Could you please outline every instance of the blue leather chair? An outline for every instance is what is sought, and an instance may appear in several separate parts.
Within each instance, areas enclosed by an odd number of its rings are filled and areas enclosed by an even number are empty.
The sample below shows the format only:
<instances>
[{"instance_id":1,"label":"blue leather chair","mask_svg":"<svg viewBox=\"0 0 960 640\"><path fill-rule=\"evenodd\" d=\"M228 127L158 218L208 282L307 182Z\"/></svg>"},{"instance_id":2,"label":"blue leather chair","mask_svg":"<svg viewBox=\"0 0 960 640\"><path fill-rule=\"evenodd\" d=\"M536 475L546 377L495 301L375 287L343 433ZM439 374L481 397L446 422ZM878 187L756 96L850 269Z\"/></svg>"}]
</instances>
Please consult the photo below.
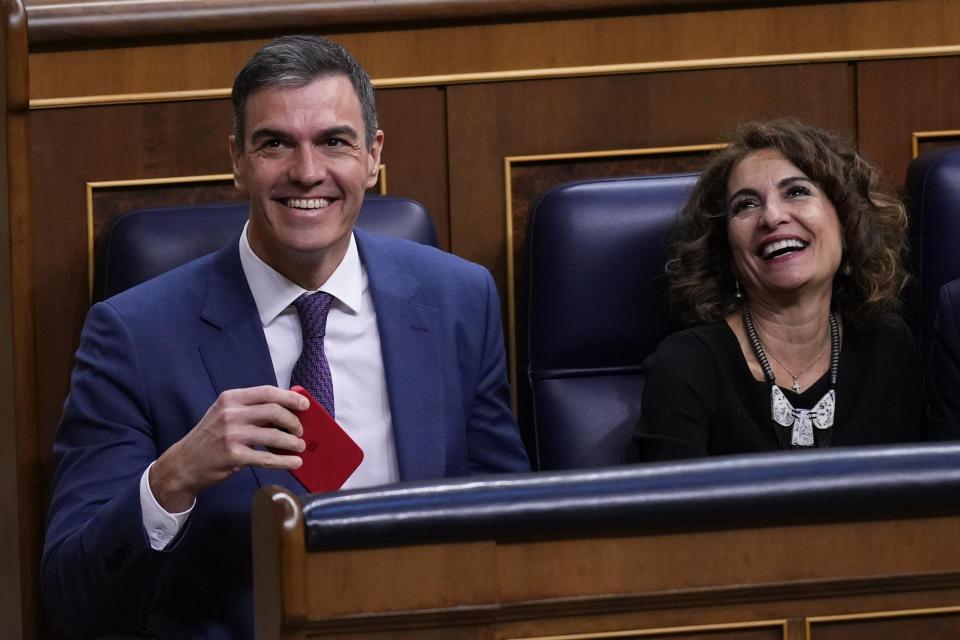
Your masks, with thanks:
<instances>
[{"instance_id":1,"label":"blue leather chair","mask_svg":"<svg viewBox=\"0 0 960 640\"><path fill-rule=\"evenodd\" d=\"M118 216L100 235L95 256L94 281L92 296L93 302L105 299L137 284L196 258L218 249L241 229L248 216L249 207L247 202L235 202L163 207L137 210ZM420 203L406 198L368 195L364 200L356 225L367 231L409 239L432 246L437 246L437 237L430 215Z\"/></svg>"},{"instance_id":2,"label":"blue leather chair","mask_svg":"<svg viewBox=\"0 0 960 640\"><path fill-rule=\"evenodd\" d=\"M960 242L960 146L936 149L920 155L910 163L907 175L907 185L911 215L911 232L913 259L913 273L920 282L912 320L916 335L925 353L931 339L933 323L938 306L940 288L949 281L960 278L960 252L956 249Z\"/></svg>"},{"instance_id":3,"label":"blue leather chair","mask_svg":"<svg viewBox=\"0 0 960 640\"><path fill-rule=\"evenodd\" d=\"M595 180L562 185L543 194L532 209L529 232L530 288L528 373L533 395L534 428L537 463L540 469L567 469L627 463L634 460L631 436L639 415L643 386L642 361L667 334L678 328L668 315L665 291L663 242L676 214L687 200L696 180L696 173Z\"/></svg>"}]
</instances>

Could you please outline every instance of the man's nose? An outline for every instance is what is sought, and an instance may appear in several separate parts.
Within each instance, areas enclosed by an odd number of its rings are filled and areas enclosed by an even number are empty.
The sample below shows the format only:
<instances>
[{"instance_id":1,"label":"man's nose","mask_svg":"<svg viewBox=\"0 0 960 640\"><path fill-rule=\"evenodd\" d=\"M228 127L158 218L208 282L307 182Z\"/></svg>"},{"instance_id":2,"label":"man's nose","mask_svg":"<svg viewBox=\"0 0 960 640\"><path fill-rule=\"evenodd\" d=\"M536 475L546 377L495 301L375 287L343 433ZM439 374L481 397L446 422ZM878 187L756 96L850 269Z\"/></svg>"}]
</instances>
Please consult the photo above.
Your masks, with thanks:
<instances>
[{"instance_id":1,"label":"man's nose","mask_svg":"<svg viewBox=\"0 0 960 640\"><path fill-rule=\"evenodd\" d=\"M288 172L288 176L291 182L302 184L308 186L321 182L326 177L326 169L321 152L312 146L299 147L292 157Z\"/></svg>"}]
</instances>

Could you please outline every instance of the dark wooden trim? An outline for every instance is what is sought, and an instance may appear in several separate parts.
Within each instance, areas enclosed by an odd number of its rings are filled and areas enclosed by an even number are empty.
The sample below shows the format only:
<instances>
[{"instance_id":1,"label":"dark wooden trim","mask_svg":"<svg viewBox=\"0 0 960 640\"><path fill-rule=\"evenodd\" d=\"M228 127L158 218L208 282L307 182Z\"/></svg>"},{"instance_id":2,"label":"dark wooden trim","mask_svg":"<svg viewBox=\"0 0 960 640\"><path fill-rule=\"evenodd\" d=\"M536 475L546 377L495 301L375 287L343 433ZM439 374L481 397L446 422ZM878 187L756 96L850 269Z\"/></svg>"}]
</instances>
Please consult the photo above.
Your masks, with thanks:
<instances>
[{"instance_id":1,"label":"dark wooden trim","mask_svg":"<svg viewBox=\"0 0 960 640\"><path fill-rule=\"evenodd\" d=\"M26 0L31 50L55 50L124 43L180 43L186 38L196 39L243 35L268 37L276 34L319 30L328 33L361 28L370 29L554 19L589 16L631 15L680 11L813 4L825 0L792 0L785 2L770 0L374 0L199 0L131 2L127 0L108 0L92 3L75 0Z\"/></svg>"},{"instance_id":2,"label":"dark wooden trim","mask_svg":"<svg viewBox=\"0 0 960 640\"><path fill-rule=\"evenodd\" d=\"M41 619L38 573L45 509L38 491L41 473L37 457L35 340L33 318L33 221L31 217L28 120L29 90L27 31L26 13L21 0L4 0L2 4L4 110L5 139L1 214L0 267L0 335L0 442L5 450L0 464L14 477L12 482L4 482L1 518L7 523L11 538L5 541L13 546L19 561L3 567L4 576L0 581L13 586L7 593L19 598L19 615L6 621L4 636L16 639L38 637Z\"/></svg>"},{"instance_id":3,"label":"dark wooden trim","mask_svg":"<svg viewBox=\"0 0 960 640\"><path fill-rule=\"evenodd\" d=\"M865 595L894 594L916 591L934 591L960 588L960 573L949 571L873 578L848 578L828 580L807 580L770 584L678 590L654 593L604 595L456 607L445 609L350 615L308 622L308 634L335 635L339 633L369 631L380 629L406 630L468 625L484 625L548 618L609 615L666 608L690 608L764 602L829 598L842 594L844 598Z\"/></svg>"}]
</instances>

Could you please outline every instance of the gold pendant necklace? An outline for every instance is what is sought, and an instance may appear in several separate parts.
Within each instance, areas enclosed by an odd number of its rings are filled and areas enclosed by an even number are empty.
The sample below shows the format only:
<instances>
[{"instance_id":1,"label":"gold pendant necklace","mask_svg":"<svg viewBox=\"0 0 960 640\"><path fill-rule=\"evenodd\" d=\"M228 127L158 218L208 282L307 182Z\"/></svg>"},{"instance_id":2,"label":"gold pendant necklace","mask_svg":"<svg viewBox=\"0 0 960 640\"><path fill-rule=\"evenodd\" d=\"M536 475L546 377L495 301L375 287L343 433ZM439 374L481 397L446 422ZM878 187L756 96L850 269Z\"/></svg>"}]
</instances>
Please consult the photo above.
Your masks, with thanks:
<instances>
[{"instance_id":1,"label":"gold pendant necklace","mask_svg":"<svg viewBox=\"0 0 960 640\"><path fill-rule=\"evenodd\" d=\"M799 372L795 374L788 368L771 352L767 352L793 379L792 389L799 394L801 390L801 386L799 383L799 377L809 370L812 366L818 362L822 355L826 344L824 346L816 356L812 362L811 362Z\"/></svg>"}]
</instances>

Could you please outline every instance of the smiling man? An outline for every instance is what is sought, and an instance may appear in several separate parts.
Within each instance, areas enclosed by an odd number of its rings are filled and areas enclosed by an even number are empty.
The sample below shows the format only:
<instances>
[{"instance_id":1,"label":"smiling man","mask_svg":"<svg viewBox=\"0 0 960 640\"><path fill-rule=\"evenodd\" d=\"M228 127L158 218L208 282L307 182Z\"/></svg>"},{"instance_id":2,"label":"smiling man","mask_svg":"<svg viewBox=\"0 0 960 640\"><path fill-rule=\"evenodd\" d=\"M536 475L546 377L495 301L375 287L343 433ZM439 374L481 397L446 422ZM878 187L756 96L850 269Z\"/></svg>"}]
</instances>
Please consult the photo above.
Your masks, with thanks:
<instances>
[{"instance_id":1,"label":"smiling man","mask_svg":"<svg viewBox=\"0 0 960 640\"><path fill-rule=\"evenodd\" d=\"M252 638L250 512L253 495L260 486L279 484L301 494L307 491L290 472L300 467L304 445L298 414L306 400L287 388L317 363L305 358L314 314L307 300L322 300L325 327L321 331L325 403L365 455L345 488L476 473L528 470L529 466L509 405L498 297L487 270L434 248L354 229L365 191L376 182L383 143L370 78L345 49L323 38L291 35L261 48L237 75L233 86L234 130L229 142L236 185L250 197L250 217L242 233L219 251L94 306L88 315L55 447L56 469L42 568L45 601L52 616L72 635L91 638L116 631L135 638Z\"/></svg>"}]
</instances>

